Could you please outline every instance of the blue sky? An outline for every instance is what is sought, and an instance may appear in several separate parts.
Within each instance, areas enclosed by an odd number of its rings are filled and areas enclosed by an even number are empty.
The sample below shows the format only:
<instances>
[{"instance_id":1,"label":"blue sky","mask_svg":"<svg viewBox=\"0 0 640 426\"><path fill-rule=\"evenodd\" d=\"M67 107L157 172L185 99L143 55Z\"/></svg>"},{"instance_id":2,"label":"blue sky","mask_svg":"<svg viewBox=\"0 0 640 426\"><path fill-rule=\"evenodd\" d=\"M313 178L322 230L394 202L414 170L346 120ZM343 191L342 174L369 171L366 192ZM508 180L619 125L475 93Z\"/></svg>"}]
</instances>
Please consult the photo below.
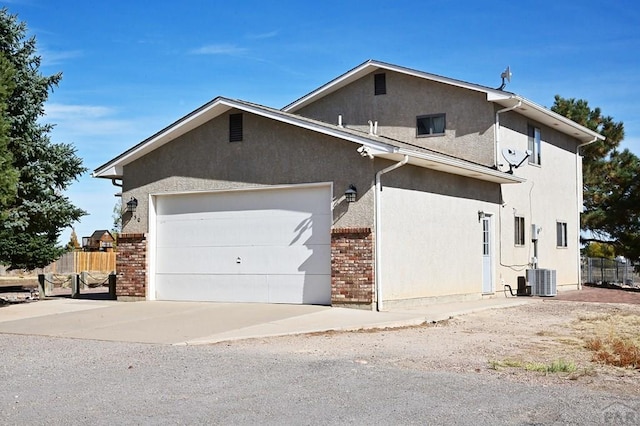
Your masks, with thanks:
<instances>
[{"instance_id":1,"label":"blue sky","mask_svg":"<svg viewBox=\"0 0 640 426\"><path fill-rule=\"evenodd\" d=\"M640 155L640 4L636 0L584 1L401 1L233 1L118 1L13 0L0 3L28 24L29 34L36 36L44 75L63 71L63 79L46 106L46 121L57 124L52 135L53 142L72 142L90 171L218 95L240 99L280 108L366 60L375 59L492 87L500 86L500 74L508 64L514 76L507 89L542 105L551 107L555 94L583 99L625 124L626 136L623 146ZM116 188L108 180L94 179L87 173L67 191L73 202L90 214L75 225L78 237L90 235L95 229L111 229ZM66 243L70 231L66 230L61 239Z\"/></svg>"}]
</instances>

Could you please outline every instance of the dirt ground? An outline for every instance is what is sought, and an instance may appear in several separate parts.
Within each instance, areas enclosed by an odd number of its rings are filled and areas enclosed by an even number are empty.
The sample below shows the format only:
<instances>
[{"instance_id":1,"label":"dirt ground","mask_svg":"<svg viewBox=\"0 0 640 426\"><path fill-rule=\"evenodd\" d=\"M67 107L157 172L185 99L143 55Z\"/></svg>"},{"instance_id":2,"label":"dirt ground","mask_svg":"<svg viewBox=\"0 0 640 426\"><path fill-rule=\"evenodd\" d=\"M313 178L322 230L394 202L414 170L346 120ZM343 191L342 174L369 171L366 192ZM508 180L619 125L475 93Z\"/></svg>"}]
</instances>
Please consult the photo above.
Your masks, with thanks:
<instances>
[{"instance_id":1,"label":"dirt ground","mask_svg":"<svg viewBox=\"0 0 640 426\"><path fill-rule=\"evenodd\" d=\"M596 336L606 337L613 335L632 340L640 347L640 305L595 303L536 299L529 304L510 308L489 310L457 317L440 323L394 330L320 333L315 335L272 338L224 344L236 346L262 344L259 349L270 351L274 354L296 352L302 355L325 359L350 353L354 363L382 367L386 365L414 370L453 371L502 377L509 380L582 386L628 396L640 395L640 370L632 367L623 368L607 365L594 361L594 352L586 348L586 342ZM576 368L570 372L546 372L538 371L554 362L563 362Z\"/></svg>"}]
</instances>

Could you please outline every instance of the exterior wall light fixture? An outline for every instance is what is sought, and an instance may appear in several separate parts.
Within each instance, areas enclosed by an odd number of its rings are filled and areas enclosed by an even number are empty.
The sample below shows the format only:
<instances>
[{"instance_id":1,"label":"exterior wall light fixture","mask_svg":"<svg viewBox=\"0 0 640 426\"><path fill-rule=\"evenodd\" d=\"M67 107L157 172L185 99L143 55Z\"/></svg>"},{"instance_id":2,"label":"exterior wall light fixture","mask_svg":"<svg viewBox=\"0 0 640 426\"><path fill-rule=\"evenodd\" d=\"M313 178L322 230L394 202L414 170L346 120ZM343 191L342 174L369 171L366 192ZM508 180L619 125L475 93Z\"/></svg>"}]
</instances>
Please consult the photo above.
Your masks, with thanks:
<instances>
[{"instance_id":1,"label":"exterior wall light fixture","mask_svg":"<svg viewBox=\"0 0 640 426\"><path fill-rule=\"evenodd\" d=\"M132 197L131 197L130 201L127 202L126 207L126 212L131 213L137 212L136 211L138 205L138 201L136 198Z\"/></svg>"},{"instance_id":2,"label":"exterior wall light fixture","mask_svg":"<svg viewBox=\"0 0 640 426\"><path fill-rule=\"evenodd\" d=\"M352 184L350 184L348 188L345 192L345 198L348 203L351 203L356 201L357 197L357 191L356 187Z\"/></svg>"}]
</instances>

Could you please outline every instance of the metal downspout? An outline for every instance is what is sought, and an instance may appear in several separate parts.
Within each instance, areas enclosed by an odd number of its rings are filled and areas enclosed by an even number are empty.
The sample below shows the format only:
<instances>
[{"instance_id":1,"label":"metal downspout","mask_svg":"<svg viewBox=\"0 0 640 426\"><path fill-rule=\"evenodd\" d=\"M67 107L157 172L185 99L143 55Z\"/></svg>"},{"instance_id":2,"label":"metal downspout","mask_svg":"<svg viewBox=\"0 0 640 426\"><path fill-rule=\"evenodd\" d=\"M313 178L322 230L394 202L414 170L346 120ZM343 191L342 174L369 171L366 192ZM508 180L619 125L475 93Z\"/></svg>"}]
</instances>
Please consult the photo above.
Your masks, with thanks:
<instances>
[{"instance_id":1,"label":"metal downspout","mask_svg":"<svg viewBox=\"0 0 640 426\"><path fill-rule=\"evenodd\" d=\"M598 141L597 136L594 139L588 142L578 145L576 151L576 175L577 217L578 231L577 242L578 254L577 258L578 274L578 289L581 290L582 288L581 257L579 253L580 239L581 217L583 192L583 182L580 165L581 158L580 153L580 148Z\"/></svg>"},{"instance_id":2,"label":"metal downspout","mask_svg":"<svg viewBox=\"0 0 640 426\"><path fill-rule=\"evenodd\" d=\"M376 311L382 311L383 307L382 297L382 292L381 253L382 232L381 221L381 197L378 193L382 191L381 176L384 174L394 170L408 163L409 157L408 155L404 155L404 159L399 162L377 172L375 176L375 194L374 198L375 220L375 260L374 277L376 300Z\"/></svg>"},{"instance_id":3,"label":"metal downspout","mask_svg":"<svg viewBox=\"0 0 640 426\"><path fill-rule=\"evenodd\" d=\"M502 109L497 111L495 115L495 154L494 158L495 166L496 170L499 170L500 141L500 127L499 114L510 111L519 107L522 105L522 101L518 101L516 105Z\"/></svg>"}]
</instances>

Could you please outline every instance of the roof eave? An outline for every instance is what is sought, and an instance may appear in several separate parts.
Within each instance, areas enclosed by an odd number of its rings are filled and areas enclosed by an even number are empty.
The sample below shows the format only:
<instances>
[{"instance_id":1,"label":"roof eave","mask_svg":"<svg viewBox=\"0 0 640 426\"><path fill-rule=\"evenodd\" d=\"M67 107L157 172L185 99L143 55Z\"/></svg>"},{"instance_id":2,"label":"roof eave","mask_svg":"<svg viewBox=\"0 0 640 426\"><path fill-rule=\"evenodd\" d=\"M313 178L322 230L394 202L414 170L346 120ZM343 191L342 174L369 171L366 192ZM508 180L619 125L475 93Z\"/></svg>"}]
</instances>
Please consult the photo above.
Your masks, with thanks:
<instances>
[{"instance_id":1,"label":"roof eave","mask_svg":"<svg viewBox=\"0 0 640 426\"><path fill-rule=\"evenodd\" d=\"M110 161L99 167L92 173L92 177L112 179L122 178L124 166L197 127L231 109L237 109L321 133L367 146L381 152L393 152L394 148L387 144L377 142L369 138L345 132L336 127L320 125L303 119L299 119L274 112L249 104L225 98L218 98L179 120Z\"/></svg>"},{"instance_id":2,"label":"roof eave","mask_svg":"<svg viewBox=\"0 0 640 426\"><path fill-rule=\"evenodd\" d=\"M436 154L424 153L417 153L409 150L399 149L398 154L409 155L411 159L409 163L418 166L443 172L468 177L474 179L492 182L502 184L511 184L524 183L526 179L481 165L476 164L453 158L443 157Z\"/></svg>"},{"instance_id":3,"label":"roof eave","mask_svg":"<svg viewBox=\"0 0 640 426\"><path fill-rule=\"evenodd\" d=\"M380 69L392 71L427 79L434 81L459 87L480 92L487 93L488 98L497 99L506 99L510 97L510 93L467 82L396 65L374 60L369 60L334 79L310 93L302 97L290 104L282 108L282 111L293 113L313 102L319 97L323 97L352 82L357 80L363 76Z\"/></svg>"},{"instance_id":4,"label":"roof eave","mask_svg":"<svg viewBox=\"0 0 640 426\"><path fill-rule=\"evenodd\" d=\"M573 121L559 114L518 95L512 95L505 98L496 98L492 99L488 97L488 100L506 107L514 106L518 101L522 104L513 111L522 115L573 137L584 143L599 140L605 140L604 136Z\"/></svg>"}]
</instances>

